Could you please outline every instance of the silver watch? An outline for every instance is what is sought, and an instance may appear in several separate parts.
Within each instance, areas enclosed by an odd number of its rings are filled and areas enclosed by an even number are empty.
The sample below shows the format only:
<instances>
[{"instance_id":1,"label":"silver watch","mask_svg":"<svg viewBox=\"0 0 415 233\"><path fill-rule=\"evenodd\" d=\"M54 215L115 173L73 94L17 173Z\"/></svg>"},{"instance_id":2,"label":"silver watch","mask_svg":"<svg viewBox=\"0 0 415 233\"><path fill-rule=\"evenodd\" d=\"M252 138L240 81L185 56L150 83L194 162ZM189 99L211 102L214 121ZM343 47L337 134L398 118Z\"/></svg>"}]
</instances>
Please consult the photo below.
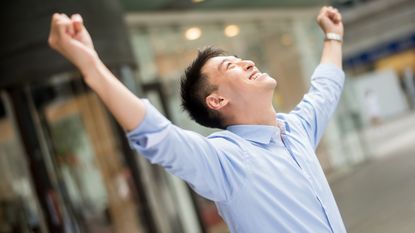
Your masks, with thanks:
<instances>
[{"instance_id":1,"label":"silver watch","mask_svg":"<svg viewBox=\"0 0 415 233\"><path fill-rule=\"evenodd\" d=\"M329 32L331 33L326 33L325 38L325 40L333 40L337 41L342 42L343 40L342 36L336 33Z\"/></svg>"}]
</instances>

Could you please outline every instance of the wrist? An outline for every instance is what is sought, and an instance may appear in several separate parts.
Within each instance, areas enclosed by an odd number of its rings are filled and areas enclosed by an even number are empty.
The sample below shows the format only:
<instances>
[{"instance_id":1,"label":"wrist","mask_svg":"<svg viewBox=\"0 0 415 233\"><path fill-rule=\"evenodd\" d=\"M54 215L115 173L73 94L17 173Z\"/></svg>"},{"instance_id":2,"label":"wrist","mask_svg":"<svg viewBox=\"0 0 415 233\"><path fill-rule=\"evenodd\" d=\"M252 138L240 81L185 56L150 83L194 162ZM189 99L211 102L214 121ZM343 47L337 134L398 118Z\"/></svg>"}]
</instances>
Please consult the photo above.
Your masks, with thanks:
<instances>
[{"instance_id":1,"label":"wrist","mask_svg":"<svg viewBox=\"0 0 415 233\"><path fill-rule=\"evenodd\" d=\"M342 41L332 40L324 40L324 46L331 47L342 47L343 42Z\"/></svg>"},{"instance_id":2,"label":"wrist","mask_svg":"<svg viewBox=\"0 0 415 233\"><path fill-rule=\"evenodd\" d=\"M106 68L102 61L97 57L92 58L91 56L91 59L90 59L84 63L83 64L80 68L81 73L87 85L91 87L92 88L97 81L97 80L101 78L103 73L104 73Z\"/></svg>"},{"instance_id":3,"label":"wrist","mask_svg":"<svg viewBox=\"0 0 415 233\"><path fill-rule=\"evenodd\" d=\"M95 51L88 51L81 56L77 56L77 59L74 59L74 64L77 66L81 73L85 75L86 74L91 72L94 68L94 67L98 66L101 61L100 60L100 59Z\"/></svg>"}]
</instances>

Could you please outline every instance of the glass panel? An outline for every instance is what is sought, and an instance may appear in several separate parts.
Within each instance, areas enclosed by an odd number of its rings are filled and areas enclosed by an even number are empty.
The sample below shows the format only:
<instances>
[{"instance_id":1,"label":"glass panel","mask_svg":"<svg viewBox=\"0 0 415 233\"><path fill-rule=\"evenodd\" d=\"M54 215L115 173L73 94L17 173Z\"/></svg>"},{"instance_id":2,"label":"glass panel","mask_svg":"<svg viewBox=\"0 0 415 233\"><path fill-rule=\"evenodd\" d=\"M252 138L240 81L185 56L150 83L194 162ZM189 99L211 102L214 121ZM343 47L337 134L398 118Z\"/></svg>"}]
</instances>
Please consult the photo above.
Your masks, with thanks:
<instances>
[{"instance_id":1,"label":"glass panel","mask_svg":"<svg viewBox=\"0 0 415 233\"><path fill-rule=\"evenodd\" d=\"M68 81L63 77L56 77L46 86L32 88L33 97L42 122L43 127L47 133L51 150L51 159L56 172L61 195L64 200L66 210L75 221L81 232L126 233L139 233L144 232L143 224L138 216L139 205L137 201L136 192L129 168L124 163L118 140L107 113L97 97L85 87L80 79L73 79L69 76Z\"/></svg>"},{"instance_id":2,"label":"glass panel","mask_svg":"<svg viewBox=\"0 0 415 233\"><path fill-rule=\"evenodd\" d=\"M191 196L187 188L183 182L165 171L163 168L157 165L152 165L140 155L140 157L142 168L145 173L150 174L146 183L146 191L152 205L152 209L158 225L160 232L166 233L181 232L199 232L200 225L195 217L195 213L192 204ZM146 96L157 109L164 114L167 115L164 111L162 98L163 94L158 84L153 83L152 87L144 86L143 89Z\"/></svg>"},{"instance_id":3,"label":"glass panel","mask_svg":"<svg viewBox=\"0 0 415 233\"><path fill-rule=\"evenodd\" d=\"M39 210L37 201L34 190L32 186L28 164L27 164L11 120L5 114L4 106L0 101L0 190L0 233L25 232L41 232L42 227L41 214Z\"/></svg>"}]
</instances>

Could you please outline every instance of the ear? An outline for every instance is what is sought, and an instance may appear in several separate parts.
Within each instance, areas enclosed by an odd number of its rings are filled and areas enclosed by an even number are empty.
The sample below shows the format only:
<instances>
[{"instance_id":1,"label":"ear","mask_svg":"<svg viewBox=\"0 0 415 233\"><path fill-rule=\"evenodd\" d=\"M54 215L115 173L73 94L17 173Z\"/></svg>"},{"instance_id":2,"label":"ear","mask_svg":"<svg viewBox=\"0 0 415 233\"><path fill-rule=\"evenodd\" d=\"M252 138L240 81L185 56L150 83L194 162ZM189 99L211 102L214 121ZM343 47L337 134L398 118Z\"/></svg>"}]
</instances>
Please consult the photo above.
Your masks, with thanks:
<instances>
[{"instance_id":1,"label":"ear","mask_svg":"<svg viewBox=\"0 0 415 233\"><path fill-rule=\"evenodd\" d=\"M220 110L221 109L229 103L229 100L221 96L216 93L213 93L208 96L207 96L205 100L207 105L210 109L216 110Z\"/></svg>"}]
</instances>

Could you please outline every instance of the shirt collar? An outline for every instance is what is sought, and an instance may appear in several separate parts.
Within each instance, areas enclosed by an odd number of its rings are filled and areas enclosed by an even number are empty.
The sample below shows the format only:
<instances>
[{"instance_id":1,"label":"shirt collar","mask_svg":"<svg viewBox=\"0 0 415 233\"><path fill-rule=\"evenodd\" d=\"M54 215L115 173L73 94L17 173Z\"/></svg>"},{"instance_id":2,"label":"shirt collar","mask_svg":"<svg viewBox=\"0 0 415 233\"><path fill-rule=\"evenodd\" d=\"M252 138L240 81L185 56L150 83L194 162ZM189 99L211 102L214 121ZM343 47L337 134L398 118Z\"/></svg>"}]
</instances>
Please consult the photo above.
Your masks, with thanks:
<instances>
[{"instance_id":1,"label":"shirt collar","mask_svg":"<svg viewBox=\"0 0 415 233\"><path fill-rule=\"evenodd\" d=\"M278 136L279 136L280 132L279 128L275 126L265 125L232 125L227 127L227 131L228 130L237 135L247 140L263 144L269 144L272 138Z\"/></svg>"}]
</instances>

